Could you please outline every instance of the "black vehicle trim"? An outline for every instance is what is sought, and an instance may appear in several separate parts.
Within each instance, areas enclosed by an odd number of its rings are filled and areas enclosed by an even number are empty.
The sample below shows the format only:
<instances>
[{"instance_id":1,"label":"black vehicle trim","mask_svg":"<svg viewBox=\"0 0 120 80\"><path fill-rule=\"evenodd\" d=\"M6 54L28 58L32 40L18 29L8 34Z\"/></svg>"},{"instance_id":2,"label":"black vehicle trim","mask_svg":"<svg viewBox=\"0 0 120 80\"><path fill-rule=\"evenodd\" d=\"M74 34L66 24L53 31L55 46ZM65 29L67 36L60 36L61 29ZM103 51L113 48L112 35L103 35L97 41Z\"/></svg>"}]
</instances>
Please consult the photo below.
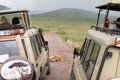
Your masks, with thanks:
<instances>
[{"instance_id":1,"label":"black vehicle trim","mask_svg":"<svg viewBox=\"0 0 120 80\"><path fill-rule=\"evenodd\" d=\"M105 60L107 56L108 49L111 47L117 47L114 45L110 45L106 47L103 57L101 62L100 67L98 71L98 73L96 79L97 80L99 80L102 70L103 66L105 62Z\"/></svg>"}]
</instances>

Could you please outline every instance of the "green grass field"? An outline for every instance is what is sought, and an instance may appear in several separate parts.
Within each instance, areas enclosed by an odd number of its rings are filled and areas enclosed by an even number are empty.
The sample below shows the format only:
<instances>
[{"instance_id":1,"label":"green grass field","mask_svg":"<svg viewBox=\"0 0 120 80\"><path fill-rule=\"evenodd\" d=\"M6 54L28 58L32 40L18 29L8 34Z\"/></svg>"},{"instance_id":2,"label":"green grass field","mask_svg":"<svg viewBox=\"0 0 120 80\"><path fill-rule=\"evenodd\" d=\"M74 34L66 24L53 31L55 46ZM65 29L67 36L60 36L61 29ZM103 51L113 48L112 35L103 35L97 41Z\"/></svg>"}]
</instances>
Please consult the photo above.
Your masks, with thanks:
<instances>
[{"instance_id":1,"label":"green grass field","mask_svg":"<svg viewBox=\"0 0 120 80\"><path fill-rule=\"evenodd\" d=\"M74 22L75 23L71 22L67 23L61 22L54 22L56 21L52 22L51 21L47 22L46 21L44 22L40 21L40 22L33 21L32 24L33 25L37 27L38 28L42 28L45 34L45 32L53 31L57 32L58 35L65 40L69 39L76 42L76 41L79 42L83 41L85 37L87 31L90 27L91 25L89 24Z\"/></svg>"}]
</instances>

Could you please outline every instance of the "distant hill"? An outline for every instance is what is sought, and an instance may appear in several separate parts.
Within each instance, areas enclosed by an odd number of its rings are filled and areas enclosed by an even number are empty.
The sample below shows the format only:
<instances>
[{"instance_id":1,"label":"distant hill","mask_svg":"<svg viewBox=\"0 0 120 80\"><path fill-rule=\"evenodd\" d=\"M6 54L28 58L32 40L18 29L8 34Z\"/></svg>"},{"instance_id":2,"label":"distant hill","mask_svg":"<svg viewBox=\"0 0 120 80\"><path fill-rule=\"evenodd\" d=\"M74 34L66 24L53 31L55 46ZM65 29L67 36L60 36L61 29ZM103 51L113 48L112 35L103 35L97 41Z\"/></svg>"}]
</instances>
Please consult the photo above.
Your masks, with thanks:
<instances>
[{"instance_id":1,"label":"distant hill","mask_svg":"<svg viewBox=\"0 0 120 80\"><path fill-rule=\"evenodd\" d=\"M67 21L72 22L77 22L75 21L80 22L84 22L88 21L93 22L97 17L97 13L83 10L78 9L66 8L61 8L63 9L59 9L54 11L41 14L39 14L33 15L33 19L39 20L42 21L63 21L64 22L66 21L69 22Z\"/></svg>"},{"instance_id":2,"label":"distant hill","mask_svg":"<svg viewBox=\"0 0 120 80\"><path fill-rule=\"evenodd\" d=\"M0 10L2 10L11 9L9 7L2 5L0 5Z\"/></svg>"},{"instance_id":3,"label":"distant hill","mask_svg":"<svg viewBox=\"0 0 120 80\"><path fill-rule=\"evenodd\" d=\"M86 24L87 23L95 23L97 19L97 13L95 12L93 12L85 10L78 9L68 8L63 8L61 9L60 9L53 11L45 13L40 14L32 15L32 19L38 21L51 21L66 22L77 22ZM103 14L102 17L103 19Z\"/></svg>"}]
</instances>

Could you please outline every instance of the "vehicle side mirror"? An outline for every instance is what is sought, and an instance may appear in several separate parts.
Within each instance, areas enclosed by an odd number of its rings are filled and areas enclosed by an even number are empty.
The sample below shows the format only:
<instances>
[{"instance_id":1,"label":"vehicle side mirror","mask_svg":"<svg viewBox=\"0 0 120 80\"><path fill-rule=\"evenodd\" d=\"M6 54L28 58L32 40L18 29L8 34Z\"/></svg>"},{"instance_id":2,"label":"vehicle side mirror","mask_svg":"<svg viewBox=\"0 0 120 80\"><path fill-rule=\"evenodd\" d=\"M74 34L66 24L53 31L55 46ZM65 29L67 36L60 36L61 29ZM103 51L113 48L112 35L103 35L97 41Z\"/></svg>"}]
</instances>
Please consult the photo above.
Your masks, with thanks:
<instances>
[{"instance_id":1,"label":"vehicle side mirror","mask_svg":"<svg viewBox=\"0 0 120 80\"><path fill-rule=\"evenodd\" d=\"M74 51L74 57L72 58L75 58L75 56L79 56L80 55L79 51L80 52L78 48L75 48Z\"/></svg>"},{"instance_id":2,"label":"vehicle side mirror","mask_svg":"<svg viewBox=\"0 0 120 80\"><path fill-rule=\"evenodd\" d=\"M46 52L49 48L48 45L48 41L45 41L44 44Z\"/></svg>"},{"instance_id":3,"label":"vehicle side mirror","mask_svg":"<svg viewBox=\"0 0 120 80\"><path fill-rule=\"evenodd\" d=\"M44 44L47 45L48 45L48 41L45 41Z\"/></svg>"}]
</instances>

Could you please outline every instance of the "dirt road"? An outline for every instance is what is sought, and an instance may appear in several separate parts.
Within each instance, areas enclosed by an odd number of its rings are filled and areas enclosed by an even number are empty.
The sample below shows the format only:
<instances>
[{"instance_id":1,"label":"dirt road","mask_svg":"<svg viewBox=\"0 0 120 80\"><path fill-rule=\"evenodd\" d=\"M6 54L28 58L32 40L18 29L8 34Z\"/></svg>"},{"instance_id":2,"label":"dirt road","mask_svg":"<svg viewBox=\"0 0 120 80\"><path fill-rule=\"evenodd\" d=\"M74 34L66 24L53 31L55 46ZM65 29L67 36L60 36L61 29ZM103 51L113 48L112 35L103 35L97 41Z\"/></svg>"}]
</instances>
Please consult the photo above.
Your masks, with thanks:
<instances>
[{"instance_id":1,"label":"dirt road","mask_svg":"<svg viewBox=\"0 0 120 80\"><path fill-rule=\"evenodd\" d=\"M66 42L67 41L65 41L58 37L58 35L54 32L49 32L44 35L46 36L44 36L47 41L48 41L50 53L50 56L57 54L63 56L67 57L66 58L66 61L56 62L51 62L51 74L46 76L45 80L70 80L70 76L72 65L72 60L73 58L72 51Z\"/></svg>"}]
</instances>

